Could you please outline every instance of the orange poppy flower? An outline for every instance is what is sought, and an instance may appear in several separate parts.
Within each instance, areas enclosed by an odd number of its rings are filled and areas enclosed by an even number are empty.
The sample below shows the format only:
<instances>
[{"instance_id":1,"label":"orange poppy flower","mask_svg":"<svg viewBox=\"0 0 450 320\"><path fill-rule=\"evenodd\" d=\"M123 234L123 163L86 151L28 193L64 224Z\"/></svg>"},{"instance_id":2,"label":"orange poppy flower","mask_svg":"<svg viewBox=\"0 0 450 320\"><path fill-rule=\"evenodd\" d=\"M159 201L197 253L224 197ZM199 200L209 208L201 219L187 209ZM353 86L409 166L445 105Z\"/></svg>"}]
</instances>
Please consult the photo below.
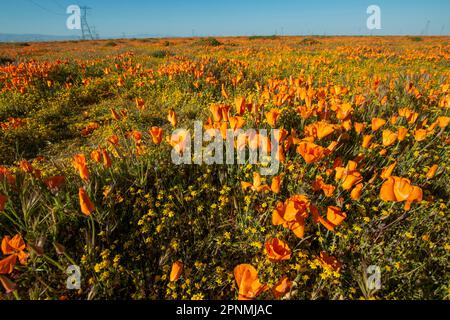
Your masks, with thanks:
<instances>
[{"instance_id":1,"label":"orange poppy flower","mask_svg":"<svg viewBox=\"0 0 450 320\"><path fill-rule=\"evenodd\" d=\"M338 105L336 109L335 108L336 114L336 118L340 120L345 120L350 117L353 111L353 110L352 106L348 103L345 103L341 105Z\"/></svg>"},{"instance_id":2,"label":"orange poppy flower","mask_svg":"<svg viewBox=\"0 0 450 320\"><path fill-rule=\"evenodd\" d=\"M311 124L305 127L304 130L305 136L308 136L313 137L318 139L322 139L328 136L334 132L335 130L335 126L331 124L324 121L320 121Z\"/></svg>"},{"instance_id":3,"label":"orange poppy flower","mask_svg":"<svg viewBox=\"0 0 450 320\"><path fill-rule=\"evenodd\" d=\"M305 196L301 195L297 195L288 199L283 203L279 202L272 215L272 225L281 225L286 228L292 230L297 237L302 238L304 237L305 220L308 216L308 210L310 206L309 199Z\"/></svg>"},{"instance_id":4,"label":"orange poppy flower","mask_svg":"<svg viewBox=\"0 0 450 320\"><path fill-rule=\"evenodd\" d=\"M102 162L101 161L101 151L97 149L98 150L93 150L90 155L92 160L93 160L98 163Z\"/></svg>"},{"instance_id":5,"label":"orange poppy flower","mask_svg":"<svg viewBox=\"0 0 450 320\"><path fill-rule=\"evenodd\" d=\"M171 145L178 154L183 155L186 149L187 145L190 140L189 138L188 140L189 131L185 130L179 130L178 132L173 134L169 137L166 137L167 142Z\"/></svg>"},{"instance_id":6,"label":"orange poppy flower","mask_svg":"<svg viewBox=\"0 0 450 320\"><path fill-rule=\"evenodd\" d=\"M297 148L297 153L298 153L302 156L306 163L313 163L319 161L325 156L329 154L330 152L329 150L313 143L311 142L303 141L301 142L300 142Z\"/></svg>"},{"instance_id":7,"label":"orange poppy flower","mask_svg":"<svg viewBox=\"0 0 450 320\"><path fill-rule=\"evenodd\" d=\"M266 113L266 118L267 122L271 127L275 127L278 119L281 113L282 112L278 109L271 109L270 111Z\"/></svg>"},{"instance_id":8,"label":"orange poppy flower","mask_svg":"<svg viewBox=\"0 0 450 320\"><path fill-rule=\"evenodd\" d=\"M250 300L254 299L264 291L267 289L267 286L260 283L256 269L252 266L248 264L240 264L234 268L234 275L238 288L238 300Z\"/></svg>"},{"instance_id":9,"label":"orange poppy flower","mask_svg":"<svg viewBox=\"0 0 450 320\"><path fill-rule=\"evenodd\" d=\"M95 207L93 203L91 201L85 189L83 188L79 188L79 201L81 210L83 214L87 216L91 215L91 213L95 211Z\"/></svg>"},{"instance_id":10,"label":"orange poppy flower","mask_svg":"<svg viewBox=\"0 0 450 320\"><path fill-rule=\"evenodd\" d=\"M288 260L291 258L291 251L289 247L286 243L281 240L277 238L272 238L274 239L268 240L265 244L266 253L267 255L269 260L273 262L277 262L281 261Z\"/></svg>"},{"instance_id":11,"label":"orange poppy flower","mask_svg":"<svg viewBox=\"0 0 450 320\"><path fill-rule=\"evenodd\" d=\"M414 123L417 119L419 115L418 113L411 110L407 108L401 108L403 109L399 109L399 116L404 117L405 117L408 122L410 123Z\"/></svg>"},{"instance_id":12,"label":"orange poppy flower","mask_svg":"<svg viewBox=\"0 0 450 320\"><path fill-rule=\"evenodd\" d=\"M362 147L367 149L367 147L368 149L371 143L371 141L373 137L372 135L365 135L363 136Z\"/></svg>"},{"instance_id":13,"label":"orange poppy flower","mask_svg":"<svg viewBox=\"0 0 450 320\"><path fill-rule=\"evenodd\" d=\"M154 125L149 131L150 135L151 133L153 143L157 144L158 146L162 141L163 133L163 129L159 127L155 127Z\"/></svg>"},{"instance_id":14,"label":"orange poppy flower","mask_svg":"<svg viewBox=\"0 0 450 320\"><path fill-rule=\"evenodd\" d=\"M380 175L382 179L386 179L390 177L397 164L396 160L395 162L388 166L389 167L383 168L381 175Z\"/></svg>"},{"instance_id":15,"label":"orange poppy flower","mask_svg":"<svg viewBox=\"0 0 450 320\"><path fill-rule=\"evenodd\" d=\"M144 99L140 98L135 98L135 102L137 109L141 111L145 109L145 103Z\"/></svg>"},{"instance_id":16,"label":"orange poppy flower","mask_svg":"<svg viewBox=\"0 0 450 320\"><path fill-rule=\"evenodd\" d=\"M398 133L390 131L391 130L383 130L382 135L383 146L389 146L395 143L396 142L398 137Z\"/></svg>"},{"instance_id":17,"label":"orange poppy flower","mask_svg":"<svg viewBox=\"0 0 450 320\"><path fill-rule=\"evenodd\" d=\"M386 120L379 118L373 118L371 123L372 127L372 131L376 131L382 127L386 122Z\"/></svg>"},{"instance_id":18,"label":"orange poppy flower","mask_svg":"<svg viewBox=\"0 0 450 320\"><path fill-rule=\"evenodd\" d=\"M65 181L65 177L63 176L53 176L55 177L46 178L48 179L44 180L44 184L50 189L58 189Z\"/></svg>"},{"instance_id":19,"label":"orange poppy flower","mask_svg":"<svg viewBox=\"0 0 450 320\"><path fill-rule=\"evenodd\" d=\"M177 260L179 261L175 261L172 266L169 279L171 282L175 282L180 278L184 268L184 264L181 261Z\"/></svg>"},{"instance_id":20,"label":"orange poppy flower","mask_svg":"<svg viewBox=\"0 0 450 320\"><path fill-rule=\"evenodd\" d=\"M403 127L399 127L398 130L397 134L398 136L398 141L403 141L405 139L408 132L408 129Z\"/></svg>"},{"instance_id":21,"label":"orange poppy flower","mask_svg":"<svg viewBox=\"0 0 450 320\"><path fill-rule=\"evenodd\" d=\"M86 181L89 180L89 173L84 154L78 154L73 157L73 164L76 170L78 170L80 176L82 180Z\"/></svg>"},{"instance_id":22,"label":"orange poppy flower","mask_svg":"<svg viewBox=\"0 0 450 320\"><path fill-rule=\"evenodd\" d=\"M356 132L356 133L361 134L364 130L366 126L366 124L364 123L359 123L355 122L354 124L354 128Z\"/></svg>"},{"instance_id":23,"label":"orange poppy flower","mask_svg":"<svg viewBox=\"0 0 450 320\"><path fill-rule=\"evenodd\" d=\"M21 160L19 164L19 166L22 171L26 173L31 173L33 172L33 168L31 164L26 160Z\"/></svg>"},{"instance_id":24,"label":"orange poppy flower","mask_svg":"<svg viewBox=\"0 0 450 320\"><path fill-rule=\"evenodd\" d=\"M7 200L8 202L8 197L5 195L0 194L0 212L4 211L6 204Z\"/></svg>"},{"instance_id":25,"label":"orange poppy flower","mask_svg":"<svg viewBox=\"0 0 450 320\"><path fill-rule=\"evenodd\" d=\"M409 210L410 206L412 202L418 202L422 201L422 189L416 186L412 186L409 179L393 176L391 176L384 182L380 190L380 198L381 200L389 202L389 201L400 202L406 201L405 210Z\"/></svg>"},{"instance_id":26,"label":"orange poppy flower","mask_svg":"<svg viewBox=\"0 0 450 320\"><path fill-rule=\"evenodd\" d=\"M281 176L276 176L272 178L271 186L270 189L275 193L279 193L281 189Z\"/></svg>"},{"instance_id":27,"label":"orange poppy flower","mask_svg":"<svg viewBox=\"0 0 450 320\"><path fill-rule=\"evenodd\" d=\"M237 114L241 116L244 114L246 106L245 97L244 97L240 96L242 97L237 97L235 100L235 105Z\"/></svg>"},{"instance_id":28,"label":"orange poppy flower","mask_svg":"<svg viewBox=\"0 0 450 320\"><path fill-rule=\"evenodd\" d=\"M112 161L107 151L103 148L101 150L102 160L104 167L109 168L111 167L112 163Z\"/></svg>"},{"instance_id":29,"label":"orange poppy flower","mask_svg":"<svg viewBox=\"0 0 450 320\"><path fill-rule=\"evenodd\" d=\"M0 179L6 179L6 180L10 185L14 185L16 181L16 179L15 177L7 168L3 167L0 166Z\"/></svg>"},{"instance_id":30,"label":"orange poppy flower","mask_svg":"<svg viewBox=\"0 0 450 320\"><path fill-rule=\"evenodd\" d=\"M428 131L424 129L419 129L414 131L414 136L415 140L419 142L425 140L428 134Z\"/></svg>"},{"instance_id":31,"label":"orange poppy flower","mask_svg":"<svg viewBox=\"0 0 450 320\"><path fill-rule=\"evenodd\" d=\"M334 231L334 228L338 226L345 220L347 216L345 212L343 212L340 208L333 206L328 206L327 209L327 215L326 219L322 218L319 213L317 209L315 206L313 211L312 209L313 220L317 223L321 222L320 223L326 228L330 231Z\"/></svg>"},{"instance_id":32,"label":"orange poppy flower","mask_svg":"<svg viewBox=\"0 0 450 320\"><path fill-rule=\"evenodd\" d=\"M435 175L438 169L438 165L436 164L434 164L428 171L426 176L428 180L429 179L432 179ZM1 210L1 204L0 206L0 212Z\"/></svg>"},{"instance_id":33,"label":"orange poppy flower","mask_svg":"<svg viewBox=\"0 0 450 320\"><path fill-rule=\"evenodd\" d=\"M115 146L118 145L119 141L119 139L117 135L113 135L106 140L111 144Z\"/></svg>"},{"instance_id":34,"label":"orange poppy flower","mask_svg":"<svg viewBox=\"0 0 450 320\"><path fill-rule=\"evenodd\" d=\"M237 116L233 117L229 117L230 128L235 132L240 129L245 125L245 121L243 117Z\"/></svg>"},{"instance_id":35,"label":"orange poppy flower","mask_svg":"<svg viewBox=\"0 0 450 320\"><path fill-rule=\"evenodd\" d=\"M27 259L29 255L24 250L26 249L26 245L23 239L19 233L12 238L9 236L5 236L2 241L1 246L1 251L6 257L0 261L0 274L8 274L13 272L15 266L18 258L21 265L25 265L27 263Z\"/></svg>"},{"instance_id":36,"label":"orange poppy flower","mask_svg":"<svg viewBox=\"0 0 450 320\"><path fill-rule=\"evenodd\" d=\"M214 104L210 106L210 110L213 116L214 122L219 122L223 119L222 118L221 106L217 104Z\"/></svg>"},{"instance_id":37,"label":"orange poppy flower","mask_svg":"<svg viewBox=\"0 0 450 320\"><path fill-rule=\"evenodd\" d=\"M291 290L293 283L293 282L289 280L289 278L285 276L286 277L281 278L274 286L272 289L273 295L278 299L285 295Z\"/></svg>"},{"instance_id":38,"label":"orange poppy flower","mask_svg":"<svg viewBox=\"0 0 450 320\"><path fill-rule=\"evenodd\" d=\"M177 116L174 110L172 109L170 109L168 113L168 120L174 128L175 126L176 128L177 122Z\"/></svg>"},{"instance_id":39,"label":"orange poppy flower","mask_svg":"<svg viewBox=\"0 0 450 320\"><path fill-rule=\"evenodd\" d=\"M318 192L316 191L322 190L324 193L326 197L331 197L333 194L335 190L335 186L334 186L330 184L326 184L321 176L317 176L315 181L314 181L312 185L313 191Z\"/></svg>"},{"instance_id":40,"label":"orange poppy flower","mask_svg":"<svg viewBox=\"0 0 450 320\"><path fill-rule=\"evenodd\" d=\"M344 190L348 190L352 189L355 185L360 183L362 180L362 176L356 169L357 163L353 161L349 161L346 168L340 167L335 168L336 173L335 178L336 181L340 181L341 185Z\"/></svg>"},{"instance_id":41,"label":"orange poppy flower","mask_svg":"<svg viewBox=\"0 0 450 320\"><path fill-rule=\"evenodd\" d=\"M351 192L351 198L354 200L358 200L360 199L363 186L363 185L364 184L360 183L356 185Z\"/></svg>"},{"instance_id":42,"label":"orange poppy flower","mask_svg":"<svg viewBox=\"0 0 450 320\"><path fill-rule=\"evenodd\" d=\"M129 133L129 134L133 139L136 142L134 143L140 144L142 140L142 133L140 131L134 130Z\"/></svg>"},{"instance_id":43,"label":"orange poppy flower","mask_svg":"<svg viewBox=\"0 0 450 320\"><path fill-rule=\"evenodd\" d=\"M336 258L332 256L327 254L327 253L323 251L321 252L320 253L320 257L319 255L318 260L322 267L329 270L339 272L341 268L341 264Z\"/></svg>"},{"instance_id":44,"label":"orange poppy flower","mask_svg":"<svg viewBox=\"0 0 450 320\"><path fill-rule=\"evenodd\" d=\"M257 192L261 192L265 191L270 190L269 186L264 184L264 186L261 181L261 177L259 173L258 172L254 172L253 175L253 183L247 182L241 182L241 186L243 190L244 191L248 189L250 189Z\"/></svg>"},{"instance_id":45,"label":"orange poppy flower","mask_svg":"<svg viewBox=\"0 0 450 320\"><path fill-rule=\"evenodd\" d=\"M441 116L437 118L437 122L440 128L445 128L450 122L450 117L445 116Z\"/></svg>"}]
</instances>

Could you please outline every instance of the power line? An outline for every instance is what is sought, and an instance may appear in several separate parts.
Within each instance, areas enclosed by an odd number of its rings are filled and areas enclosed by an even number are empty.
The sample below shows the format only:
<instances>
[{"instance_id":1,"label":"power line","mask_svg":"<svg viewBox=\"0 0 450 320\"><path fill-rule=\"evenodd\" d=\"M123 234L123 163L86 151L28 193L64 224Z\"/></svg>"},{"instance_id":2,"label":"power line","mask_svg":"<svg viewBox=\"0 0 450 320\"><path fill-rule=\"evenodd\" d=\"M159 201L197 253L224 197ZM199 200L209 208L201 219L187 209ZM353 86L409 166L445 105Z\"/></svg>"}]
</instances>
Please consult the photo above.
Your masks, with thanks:
<instances>
[{"instance_id":1,"label":"power line","mask_svg":"<svg viewBox=\"0 0 450 320\"><path fill-rule=\"evenodd\" d=\"M40 8L45 11L52 14L62 16L67 16L64 14L57 13L39 4L32 0L26 0L29 2Z\"/></svg>"}]
</instances>

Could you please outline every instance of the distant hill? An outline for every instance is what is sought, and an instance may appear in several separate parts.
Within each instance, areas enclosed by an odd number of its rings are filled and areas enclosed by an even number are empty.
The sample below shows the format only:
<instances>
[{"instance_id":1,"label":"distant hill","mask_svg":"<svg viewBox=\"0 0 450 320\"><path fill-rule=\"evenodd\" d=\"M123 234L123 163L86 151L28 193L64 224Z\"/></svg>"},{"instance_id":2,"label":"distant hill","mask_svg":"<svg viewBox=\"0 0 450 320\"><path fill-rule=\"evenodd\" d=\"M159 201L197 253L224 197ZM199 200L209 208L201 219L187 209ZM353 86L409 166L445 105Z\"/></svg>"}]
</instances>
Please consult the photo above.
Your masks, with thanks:
<instances>
[{"instance_id":1,"label":"distant hill","mask_svg":"<svg viewBox=\"0 0 450 320\"><path fill-rule=\"evenodd\" d=\"M27 42L40 41L38 42L45 41L57 41L74 40L78 40L81 38L78 36L57 36L53 35L31 34L8 34L0 33L0 42Z\"/></svg>"},{"instance_id":2,"label":"distant hill","mask_svg":"<svg viewBox=\"0 0 450 320\"><path fill-rule=\"evenodd\" d=\"M0 33L0 42L36 42L57 41L80 40L80 36L73 36L69 35L65 36L50 35L36 34L10 34ZM127 39L134 38L157 38L170 37L170 35L150 34L136 34L134 35L129 35L115 36L103 37L100 39L110 39L129 38Z\"/></svg>"}]
</instances>

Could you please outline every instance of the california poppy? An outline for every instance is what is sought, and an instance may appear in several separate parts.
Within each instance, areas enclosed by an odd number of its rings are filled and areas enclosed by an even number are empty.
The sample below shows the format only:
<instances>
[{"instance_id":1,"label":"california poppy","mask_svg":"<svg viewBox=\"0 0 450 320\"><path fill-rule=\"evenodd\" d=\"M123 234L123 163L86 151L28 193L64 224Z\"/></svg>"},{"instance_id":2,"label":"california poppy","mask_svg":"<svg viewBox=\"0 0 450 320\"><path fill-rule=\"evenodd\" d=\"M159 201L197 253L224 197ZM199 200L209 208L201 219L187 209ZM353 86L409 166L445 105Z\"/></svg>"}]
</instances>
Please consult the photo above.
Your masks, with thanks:
<instances>
[{"instance_id":1,"label":"california poppy","mask_svg":"<svg viewBox=\"0 0 450 320\"><path fill-rule=\"evenodd\" d=\"M346 218L347 217L346 213L342 211L339 207L333 206L329 206L327 207L327 211L326 220L319 216L318 219L321 224L326 228L331 231L333 231L335 227L340 225Z\"/></svg>"},{"instance_id":2,"label":"california poppy","mask_svg":"<svg viewBox=\"0 0 450 320\"><path fill-rule=\"evenodd\" d=\"M80 176L82 180L86 181L89 180L89 173L84 154L78 154L73 157L73 164L76 170L78 170Z\"/></svg>"},{"instance_id":3,"label":"california poppy","mask_svg":"<svg viewBox=\"0 0 450 320\"><path fill-rule=\"evenodd\" d=\"M312 184L313 191L318 192L316 191L322 190L324 193L326 197L331 197L333 194L335 190L335 186L334 186L330 184L326 184L321 176L318 176Z\"/></svg>"},{"instance_id":4,"label":"california poppy","mask_svg":"<svg viewBox=\"0 0 450 320\"><path fill-rule=\"evenodd\" d=\"M279 193L281 189L281 176L276 176L272 178L271 186L270 189L275 193Z\"/></svg>"},{"instance_id":5,"label":"california poppy","mask_svg":"<svg viewBox=\"0 0 450 320\"><path fill-rule=\"evenodd\" d=\"M355 122L354 124L354 128L356 132L356 133L361 134L364 130L366 126L366 124L364 123L359 123Z\"/></svg>"},{"instance_id":6,"label":"california poppy","mask_svg":"<svg viewBox=\"0 0 450 320\"><path fill-rule=\"evenodd\" d=\"M186 149L187 145L190 140L189 138L188 140L189 132L189 131L182 129L184 130L179 130L173 134L169 137L166 137L167 142L171 145L178 154L183 155Z\"/></svg>"},{"instance_id":7,"label":"california poppy","mask_svg":"<svg viewBox=\"0 0 450 320\"><path fill-rule=\"evenodd\" d=\"M145 109L145 103L144 99L140 98L135 98L135 102L137 109L141 111Z\"/></svg>"},{"instance_id":8,"label":"california poppy","mask_svg":"<svg viewBox=\"0 0 450 320\"><path fill-rule=\"evenodd\" d=\"M362 175L356 170L357 164L355 161L349 161L346 167L345 168L341 167L339 167L335 168L336 173L335 178L336 181L340 181L341 185L344 190L349 190L353 188L353 186L354 186L362 181Z\"/></svg>"},{"instance_id":9,"label":"california poppy","mask_svg":"<svg viewBox=\"0 0 450 320\"><path fill-rule=\"evenodd\" d=\"M7 200L8 202L8 197L5 195L0 194L0 212L4 211Z\"/></svg>"},{"instance_id":10,"label":"california poppy","mask_svg":"<svg viewBox=\"0 0 450 320\"><path fill-rule=\"evenodd\" d=\"M260 175L258 172L254 172L253 175L253 181L252 183L248 182L241 182L241 186L244 191L248 189L250 189L257 192L261 192L270 190L269 186L264 184L262 184Z\"/></svg>"},{"instance_id":11,"label":"california poppy","mask_svg":"<svg viewBox=\"0 0 450 320\"><path fill-rule=\"evenodd\" d=\"M83 214L87 216L91 215L91 213L95 211L95 207L93 203L91 201L85 189L83 188L79 188L79 201L81 210Z\"/></svg>"},{"instance_id":12,"label":"california poppy","mask_svg":"<svg viewBox=\"0 0 450 320\"><path fill-rule=\"evenodd\" d=\"M428 134L428 131L425 129L418 129L414 131L414 136L415 140L419 142L425 140Z\"/></svg>"},{"instance_id":13,"label":"california poppy","mask_svg":"<svg viewBox=\"0 0 450 320\"><path fill-rule=\"evenodd\" d=\"M373 137L372 135L365 135L363 136L362 147L367 149L368 148L369 148L371 141Z\"/></svg>"},{"instance_id":14,"label":"california poppy","mask_svg":"<svg viewBox=\"0 0 450 320\"><path fill-rule=\"evenodd\" d=\"M405 138L408 132L408 129L403 127L399 127L398 130L397 134L398 140L399 141L403 141Z\"/></svg>"},{"instance_id":15,"label":"california poppy","mask_svg":"<svg viewBox=\"0 0 450 320\"><path fill-rule=\"evenodd\" d=\"M168 120L174 128L175 126L176 128L177 122L177 115L173 109L170 109L168 113Z\"/></svg>"},{"instance_id":16,"label":"california poppy","mask_svg":"<svg viewBox=\"0 0 450 320\"><path fill-rule=\"evenodd\" d=\"M252 266L248 264L240 264L234 268L234 275L238 288L238 300L250 300L254 299L264 291L267 289L267 286L260 283L256 269Z\"/></svg>"},{"instance_id":17,"label":"california poppy","mask_svg":"<svg viewBox=\"0 0 450 320\"><path fill-rule=\"evenodd\" d=\"M318 258L319 263L320 263L323 268L328 269L332 271L339 272L341 268L341 263L333 256L327 254L326 252L322 251L321 253L320 251L320 255Z\"/></svg>"},{"instance_id":18,"label":"california poppy","mask_svg":"<svg viewBox=\"0 0 450 320\"><path fill-rule=\"evenodd\" d=\"M50 189L58 189L65 181L65 177L63 176L53 176L55 177L46 178L48 179L44 180L44 184Z\"/></svg>"},{"instance_id":19,"label":"california poppy","mask_svg":"<svg viewBox=\"0 0 450 320\"><path fill-rule=\"evenodd\" d=\"M394 176L390 176L383 184L380 190L380 196L381 200L385 201L389 201L400 202L406 201L405 206L405 210L409 210L410 206L412 202L418 202L422 201L422 191L419 187L411 185L410 180L408 179Z\"/></svg>"},{"instance_id":20,"label":"california poppy","mask_svg":"<svg viewBox=\"0 0 450 320\"><path fill-rule=\"evenodd\" d=\"M222 118L221 106L217 104L214 104L210 106L210 110L213 116L214 122L219 122L223 119Z\"/></svg>"},{"instance_id":21,"label":"california poppy","mask_svg":"<svg viewBox=\"0 0 450 320\"><path fill-rule=\"evenodd\" d=\"M376 131L382 127L386 122L386 120L379 118L373 118L372 121L371 126L372 124L372 131Z\"/></svg>"},{"instance_id":22,"label":"california poppy","mask_svg":"<svg viewBox=\"0 0 450 320\"><path fill-rule=\"evenodd\" d=\"M31 173L33 172L33 168L31 164L26 160L21 160L19 164L19 166L22 171L26 173Z\"/></svg>"},{"instance_id":23,"label":"california poppy","mask_svg":"<svg viewBox=\"0 0 450 320\"><path fill-rule=\"evenodd\" d=\"M275 127L278 120L279 115L280 117L281 111L278 109L272 109L266 113L266 118L267 122L271 127Z\"/></svg>"},{"instance_id":24,"label":"california poppy","mask_svg":"<svg viewBox=\"0 0 450 320\"><path fill-rule=\"evenodd\" d=\"M289 280L289 278L285 276L286 277L283 277L273 286L272 291L274 296L278 299L285 295L291 290L293 283L293 282Z\"/></svg>"},{"instance_id":25,"label":"california poppy","mask_svg":"<svg viewBox=\"0 0 450 320\"><path fill-rule=\"evenodd\" d=\"M279 202L272 215L272 225L282 225L284 227L293 231L296 236L300 238L304 237L305 220L308 216L308 212L310 205L309 199L303 195L297 195L288 199L283 203Z\"/></svg>"},{"instance_id":26,"label":"california poppy","mask_svg":"<svg viewBox=\"0 0 450 320\"><path fill-rule=\"evenodd\" d=\"M392 163L392 164L385 168L383 168L381 175L380 175L382 179L386 179L390 177L397 164L396 160L395 162Z\"/></svg>"},{"instance_id":27,"label":"california poppy","mask_svg":"<svg viewBox=\"0 0 450 320\"><path fill-rule=\"evenodd\" d=\"M329 150L313 143L305 141L301 141L303 142L300 142L297 148L297 152L302 156L306 163L313 163L319 161L325 156L330 153Z\"/></svg>"},{"instance_id":28,"label":"california poppy","mask_svg":"<svg viewBox=\"0 0 450 320\"><path fill-rule=\"evenodd\" d=\"M176 281L180 278L183 271L184 266L182 262L180 261L175 261L172 266L169 279L171 282L175 282Z\"/></svg>"},{"instance_id":29,"label":"california poppy","mask_svg":"<svg viewBox=\"0 0 450 320\"><path fill-rule=\"evenodd\" d=\"M438 167L437 163L436 165L435 163L428 171L426 176L428 180L429 179L432 179L435 175L437 171ZM0 204L0 208L1 210L1 206ZM1 203L1 199L0 201Z\"/></svg>"},{"instance_id":30,"label":"california poppy","mask_svg":"<svg viewBox=\"0 0 450 320\"><path fill-rule=\"evenodd\" d=\"M112 164L112 162L111 158L106 150L106 149L103 148L101 149L102 161L105 168L110 168Z\"/></svg>"},{"instance_id":31,"label":"california poppy","mask_svg":"<svg viewBox=\"0 0 450 320\"><path fill-rule=\"evenodd\" d=\"M93 160L98 163L102 162L101 161L101 154L100 150L96 149L97 150L93 150L90 155L92 160Z\"/></svg>"},{"instance_id":32,"label":"california poppy","mask_svg":"<svg viewBox=\"0 0 450 320\"><path fill-rule=\"evenodd\" d=\"M106 140L111 144L115 146L118 145L119 141L119 137L118 139L117 135L113 135Z\"/></svg>"},{"instance_id":33,"label":"california poppy","mask_svg":"<svg viewBox=\"0 0 450 320\"><path fill-rule=\"evenodd\" d=\"M440 128L445 128L450 122L450 117L445 116L441 116L437 118L437 122Z\"/></svg>"},{"instance_id":34,"label":"california poppy","mask_svg":"<svg viewBox=\"0 0 450 320\"><path fill-rule=\"evenodd\" d=\"M351 192L351 198L354 200L359 200L361 196L361 192L364 184L360 183L356 185Z\"/></svg>"},{"instance_id":35,"label":"california poppy","mask_svg":"<svg viewBox=\"0 0 450 320\"><path fill-rule=\"evenodd\" d=\"M246 105L245 101L245 97L240 96L242 97L237 97L235 100L235 105L237 114L241 116L244 114Z\"/></svg>"},{"instance_id":36,"label":"california poppy","mask_svg":"<svg viewBox=\"0 0 450 320\"><path fill-rule=\"evenodd\" d=\"M281 240L277 238L275 238L268 240L265 244L265 249L269 260L273 262L277 262L281 261L288 260L291 258L291 250L287 244Z\"/></svg>"},{"instance_id":37,"label":"california poppy","mask_svg":"<svg viewBox=\"0 0 450 320\"><path fill-rule=\"evenodd\" d=\"M382 141L384 146L389 146L393 144L397 141L398 135L396 132L393 132L389 130L383 130L382 135Z\"/></svg>"},{"instance_id":38,"label":"california poppy","mask_svg":"<svg viewBox=\"0 0 450 320\"><path fill-rule=\"evenodd\" d=\"M318 139L322 139L328 136L334 132L335 130L335 126L331 124L324 121L318 121L320 122L316 122L309 125L304 128L304 132L306 136L311 136Z\"/></svg>"},{"instance_id":39,"label":"california poppy","mask_svg":"<svg viewBox=\"0 0 450 320\"><path fill-rule=\"evenodd\" d=\"M151 133L153 143L157 144L157 145L161 143L162 141L163 129L159 127L155 127L154 125L149 131L150 135Z\"/></svg>"},{"instance_id":40,"label":"california poppy","mask_svg":"<svg viewBox=\"0 0 450 320\"><path fill-rule=\"evenodd\" d=\"M4 237L1 244L1 248L2 252L6 257L0 261L0 274L8 274L13 272L15 266L18 258L21 264L24 265L27 263L27 259L29 255L24 250L26 249L26 245L21 235L17 234L11 239L9 235Z\"/></svg>"}]
</instances>

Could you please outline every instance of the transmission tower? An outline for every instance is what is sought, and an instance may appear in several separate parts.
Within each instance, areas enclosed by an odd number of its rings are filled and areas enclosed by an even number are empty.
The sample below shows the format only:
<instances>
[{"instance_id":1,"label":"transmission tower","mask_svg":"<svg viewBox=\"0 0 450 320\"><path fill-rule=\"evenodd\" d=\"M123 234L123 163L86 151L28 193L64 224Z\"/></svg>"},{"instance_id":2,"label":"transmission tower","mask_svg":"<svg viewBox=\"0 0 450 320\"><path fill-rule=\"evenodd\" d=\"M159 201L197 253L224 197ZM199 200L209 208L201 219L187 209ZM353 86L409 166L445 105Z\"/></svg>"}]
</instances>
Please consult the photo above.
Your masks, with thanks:
<instances>
[{"instance_id":1,"label":"transmission tower","mask_svg":"<svg viewBox=\"0 0 450 320\"><path fill-rule=\"evenodd\" d=\"M82 6L81 8L80 6L81 12L81 24L82 36L82 40L94 40L94 37L87 21L87 11L91 9L91 8L86 6Z\"/></svg>"},{"instance_id":2,"label":"transmission tower","mask_svg":"<svg viewBox=\"0 0 450 320\"><path fill-rule=\"evenodd\" d=\"M426 35L424 36L428 35L429 27L431 22L432 21L428 20L425 26L425 27L422 32L421 35Z\"/></svg>"}]
</instances>

